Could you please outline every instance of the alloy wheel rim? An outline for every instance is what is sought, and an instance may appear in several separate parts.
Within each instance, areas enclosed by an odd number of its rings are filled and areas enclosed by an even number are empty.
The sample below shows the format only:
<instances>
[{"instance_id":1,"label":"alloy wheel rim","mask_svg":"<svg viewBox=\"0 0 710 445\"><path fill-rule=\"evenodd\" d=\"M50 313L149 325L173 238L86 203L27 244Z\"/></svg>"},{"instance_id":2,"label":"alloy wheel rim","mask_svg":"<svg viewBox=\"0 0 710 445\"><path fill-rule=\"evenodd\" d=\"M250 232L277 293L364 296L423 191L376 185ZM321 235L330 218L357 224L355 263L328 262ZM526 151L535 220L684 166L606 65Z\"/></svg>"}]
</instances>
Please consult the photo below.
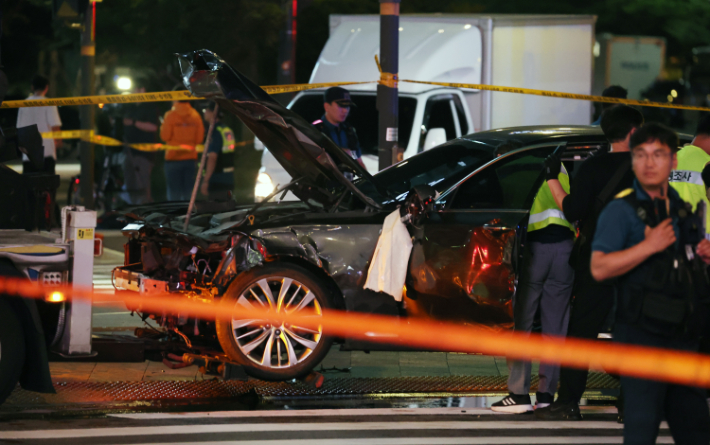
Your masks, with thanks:
<instances>
[{"instance_id":1,"label":"alloy wheel rim","mask_svg":"<svg viewBox=\"0 0 710 445\"><path fill-rule=\"evenodd\" d=\"M275 369L284 369L293 367L307 359L321 342L322 336L322 325L316 330L286 323L273 324L268 320L246 319L233 318L231 324L232 334L241 353L254 363L263 367ZM302 283L294 279L281 276L275 276L261 279L250 285L238 298L234 308L244 307L249 309L256 308L267 309L276 313L307 313L317 317L322 317L322 308L314 293Z\"/></svg>"}]
</instances>

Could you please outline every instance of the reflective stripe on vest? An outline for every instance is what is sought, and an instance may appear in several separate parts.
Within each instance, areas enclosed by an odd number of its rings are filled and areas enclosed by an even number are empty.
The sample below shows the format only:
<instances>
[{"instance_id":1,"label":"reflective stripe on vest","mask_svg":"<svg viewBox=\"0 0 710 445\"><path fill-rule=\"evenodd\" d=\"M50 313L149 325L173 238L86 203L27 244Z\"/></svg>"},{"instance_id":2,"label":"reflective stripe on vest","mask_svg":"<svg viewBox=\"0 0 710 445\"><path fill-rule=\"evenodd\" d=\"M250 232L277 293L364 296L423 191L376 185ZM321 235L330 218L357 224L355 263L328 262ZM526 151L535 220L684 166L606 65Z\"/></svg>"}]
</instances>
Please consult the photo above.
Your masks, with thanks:
<instances>
[{"instance_id":1,"label":"reflective stripe on vest","mask_svg":"<svg viewBox=\"0 0 710 445\"><path fill-rule=\"evenodd\" d=\"M692 205L693 211L696 210L698 202L704 201L706 206L705 224L706 230L706 239L710 239L710 223L710 203L707 198L706 188L702 179L701 173L706 164L710 161L710 155L700 148L692 145L687 145L678 152L677 157L678 161L677 170L672 171L669 178L671 186L676 190L682 199Z\"/></svg>"},{"instance_id":2,"label":"reflective stripe on vest","mask_svg":"<svg viewBox=\"0 0 710 445\"><path fill-rule=\"evenodd\" d=\"M574 232L574 226L565 219L564 213L557 205L546 180L539 189L531 208L528 225L528 232L542 229L551 224L555 224L567 227ZM564 191L569 194L569 177L563 165L558 179Z\"/></svg>"}]
</instances>

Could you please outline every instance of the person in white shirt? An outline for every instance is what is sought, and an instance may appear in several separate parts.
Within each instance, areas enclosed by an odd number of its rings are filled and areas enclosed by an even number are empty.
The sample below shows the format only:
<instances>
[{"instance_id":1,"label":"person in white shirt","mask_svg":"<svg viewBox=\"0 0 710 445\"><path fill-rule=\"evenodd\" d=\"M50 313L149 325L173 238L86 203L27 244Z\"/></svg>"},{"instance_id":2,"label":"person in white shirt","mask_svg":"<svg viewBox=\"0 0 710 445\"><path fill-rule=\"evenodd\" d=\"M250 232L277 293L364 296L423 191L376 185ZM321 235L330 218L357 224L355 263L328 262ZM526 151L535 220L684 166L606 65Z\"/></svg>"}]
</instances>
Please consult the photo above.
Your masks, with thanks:
<instances>
[{"instance_id":1,"label":"person in white shirt","mask_svg":"<svg viewBox=\"0 0 710 445\"><path fill-rule=\"evenodd\" d=\"M17 128L36 124L40 133L58 131L60 131L62 123L56 106L48 106L44 107L25 107L19 109L17 121ZM61 139L53 139L43 138L44 156L44 164L42 169L36 169L25 155L23 155L23 174L41 172L55 174L56 158L56 148L61 146ZM49 81L45 77L37 75L32 80L32 86L33 92L26 100L39 100L44 99L49 88Z\"/></svg>"}]
</instances>

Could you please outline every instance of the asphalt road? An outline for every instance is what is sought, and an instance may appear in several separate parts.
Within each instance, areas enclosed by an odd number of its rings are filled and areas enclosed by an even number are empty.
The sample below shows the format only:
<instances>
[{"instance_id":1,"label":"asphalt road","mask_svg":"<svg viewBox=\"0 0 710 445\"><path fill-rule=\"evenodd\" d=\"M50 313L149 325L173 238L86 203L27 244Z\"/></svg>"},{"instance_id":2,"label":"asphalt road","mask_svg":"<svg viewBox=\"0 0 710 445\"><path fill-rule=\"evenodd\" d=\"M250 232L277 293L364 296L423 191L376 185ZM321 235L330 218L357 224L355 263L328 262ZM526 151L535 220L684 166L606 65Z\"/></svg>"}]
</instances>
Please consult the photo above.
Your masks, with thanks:
<instances>
[{"instance_id":1,"label":"asphalt road","mask_svg":"<svg viewBox=\"0 0 710 445\"><path fill-rule=\"evenodd\" d=\"M218 412L110 414L99 418L67 419L54 421L38 420L15 420L11 422L0 422L0 443L35 445L169 444L216 445L340 445L377 444L387 445L488 444L603 444L622 443L623 426L615 422L609 409L597 409L595 413L585 413L584 421L549 422L536 420L532 415L495 415L489 410L478 408L434 408L392 409L371 409L252 411L226 411ZM664 423L657 443L674 443Z\"/></svg>"}]
</instances>

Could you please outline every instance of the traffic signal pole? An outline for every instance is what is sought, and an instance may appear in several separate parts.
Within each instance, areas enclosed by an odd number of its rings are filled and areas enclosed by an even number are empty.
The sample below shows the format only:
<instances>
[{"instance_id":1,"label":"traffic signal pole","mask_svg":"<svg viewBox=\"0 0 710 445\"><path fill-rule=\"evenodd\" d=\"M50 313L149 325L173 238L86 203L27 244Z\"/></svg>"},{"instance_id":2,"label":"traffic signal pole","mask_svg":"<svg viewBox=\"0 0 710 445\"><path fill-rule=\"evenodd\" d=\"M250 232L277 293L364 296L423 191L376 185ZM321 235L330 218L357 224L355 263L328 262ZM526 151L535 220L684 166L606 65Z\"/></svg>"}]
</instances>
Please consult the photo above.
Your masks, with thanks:
<instances>
[{"instance_id":1,"label":"traffic signal pole","mask_svg":"<svg viewBox=\"0 0 710 445\"><path fill-rule=\"evenodd\" d=\"M378 140L379 154L379 170L383 169L397 162L398 120L398 57L399 35L399 18L400 0L380 0L380 50L381 78L377 88L377 106L379 114L379 136Z\"/></svg>"},{"instance_id":2,"label":"traffic signal pole","mask_svg":"<svg viewBox=\"0 0 710 445\"><path fill-rule=\"evenodd\" d=\"M84 17L81 39L81 96L93 96L95 92L94 68L95 60L95 11L96 3L92 1L87 7ZM81 203L88 209L94 209L94 152L92 143L81 140L80 145L80 161L81 165L80 188ZM80 112L81 130L94 130L94 106L81 106Z\"/></svg>"}]
</instances>

